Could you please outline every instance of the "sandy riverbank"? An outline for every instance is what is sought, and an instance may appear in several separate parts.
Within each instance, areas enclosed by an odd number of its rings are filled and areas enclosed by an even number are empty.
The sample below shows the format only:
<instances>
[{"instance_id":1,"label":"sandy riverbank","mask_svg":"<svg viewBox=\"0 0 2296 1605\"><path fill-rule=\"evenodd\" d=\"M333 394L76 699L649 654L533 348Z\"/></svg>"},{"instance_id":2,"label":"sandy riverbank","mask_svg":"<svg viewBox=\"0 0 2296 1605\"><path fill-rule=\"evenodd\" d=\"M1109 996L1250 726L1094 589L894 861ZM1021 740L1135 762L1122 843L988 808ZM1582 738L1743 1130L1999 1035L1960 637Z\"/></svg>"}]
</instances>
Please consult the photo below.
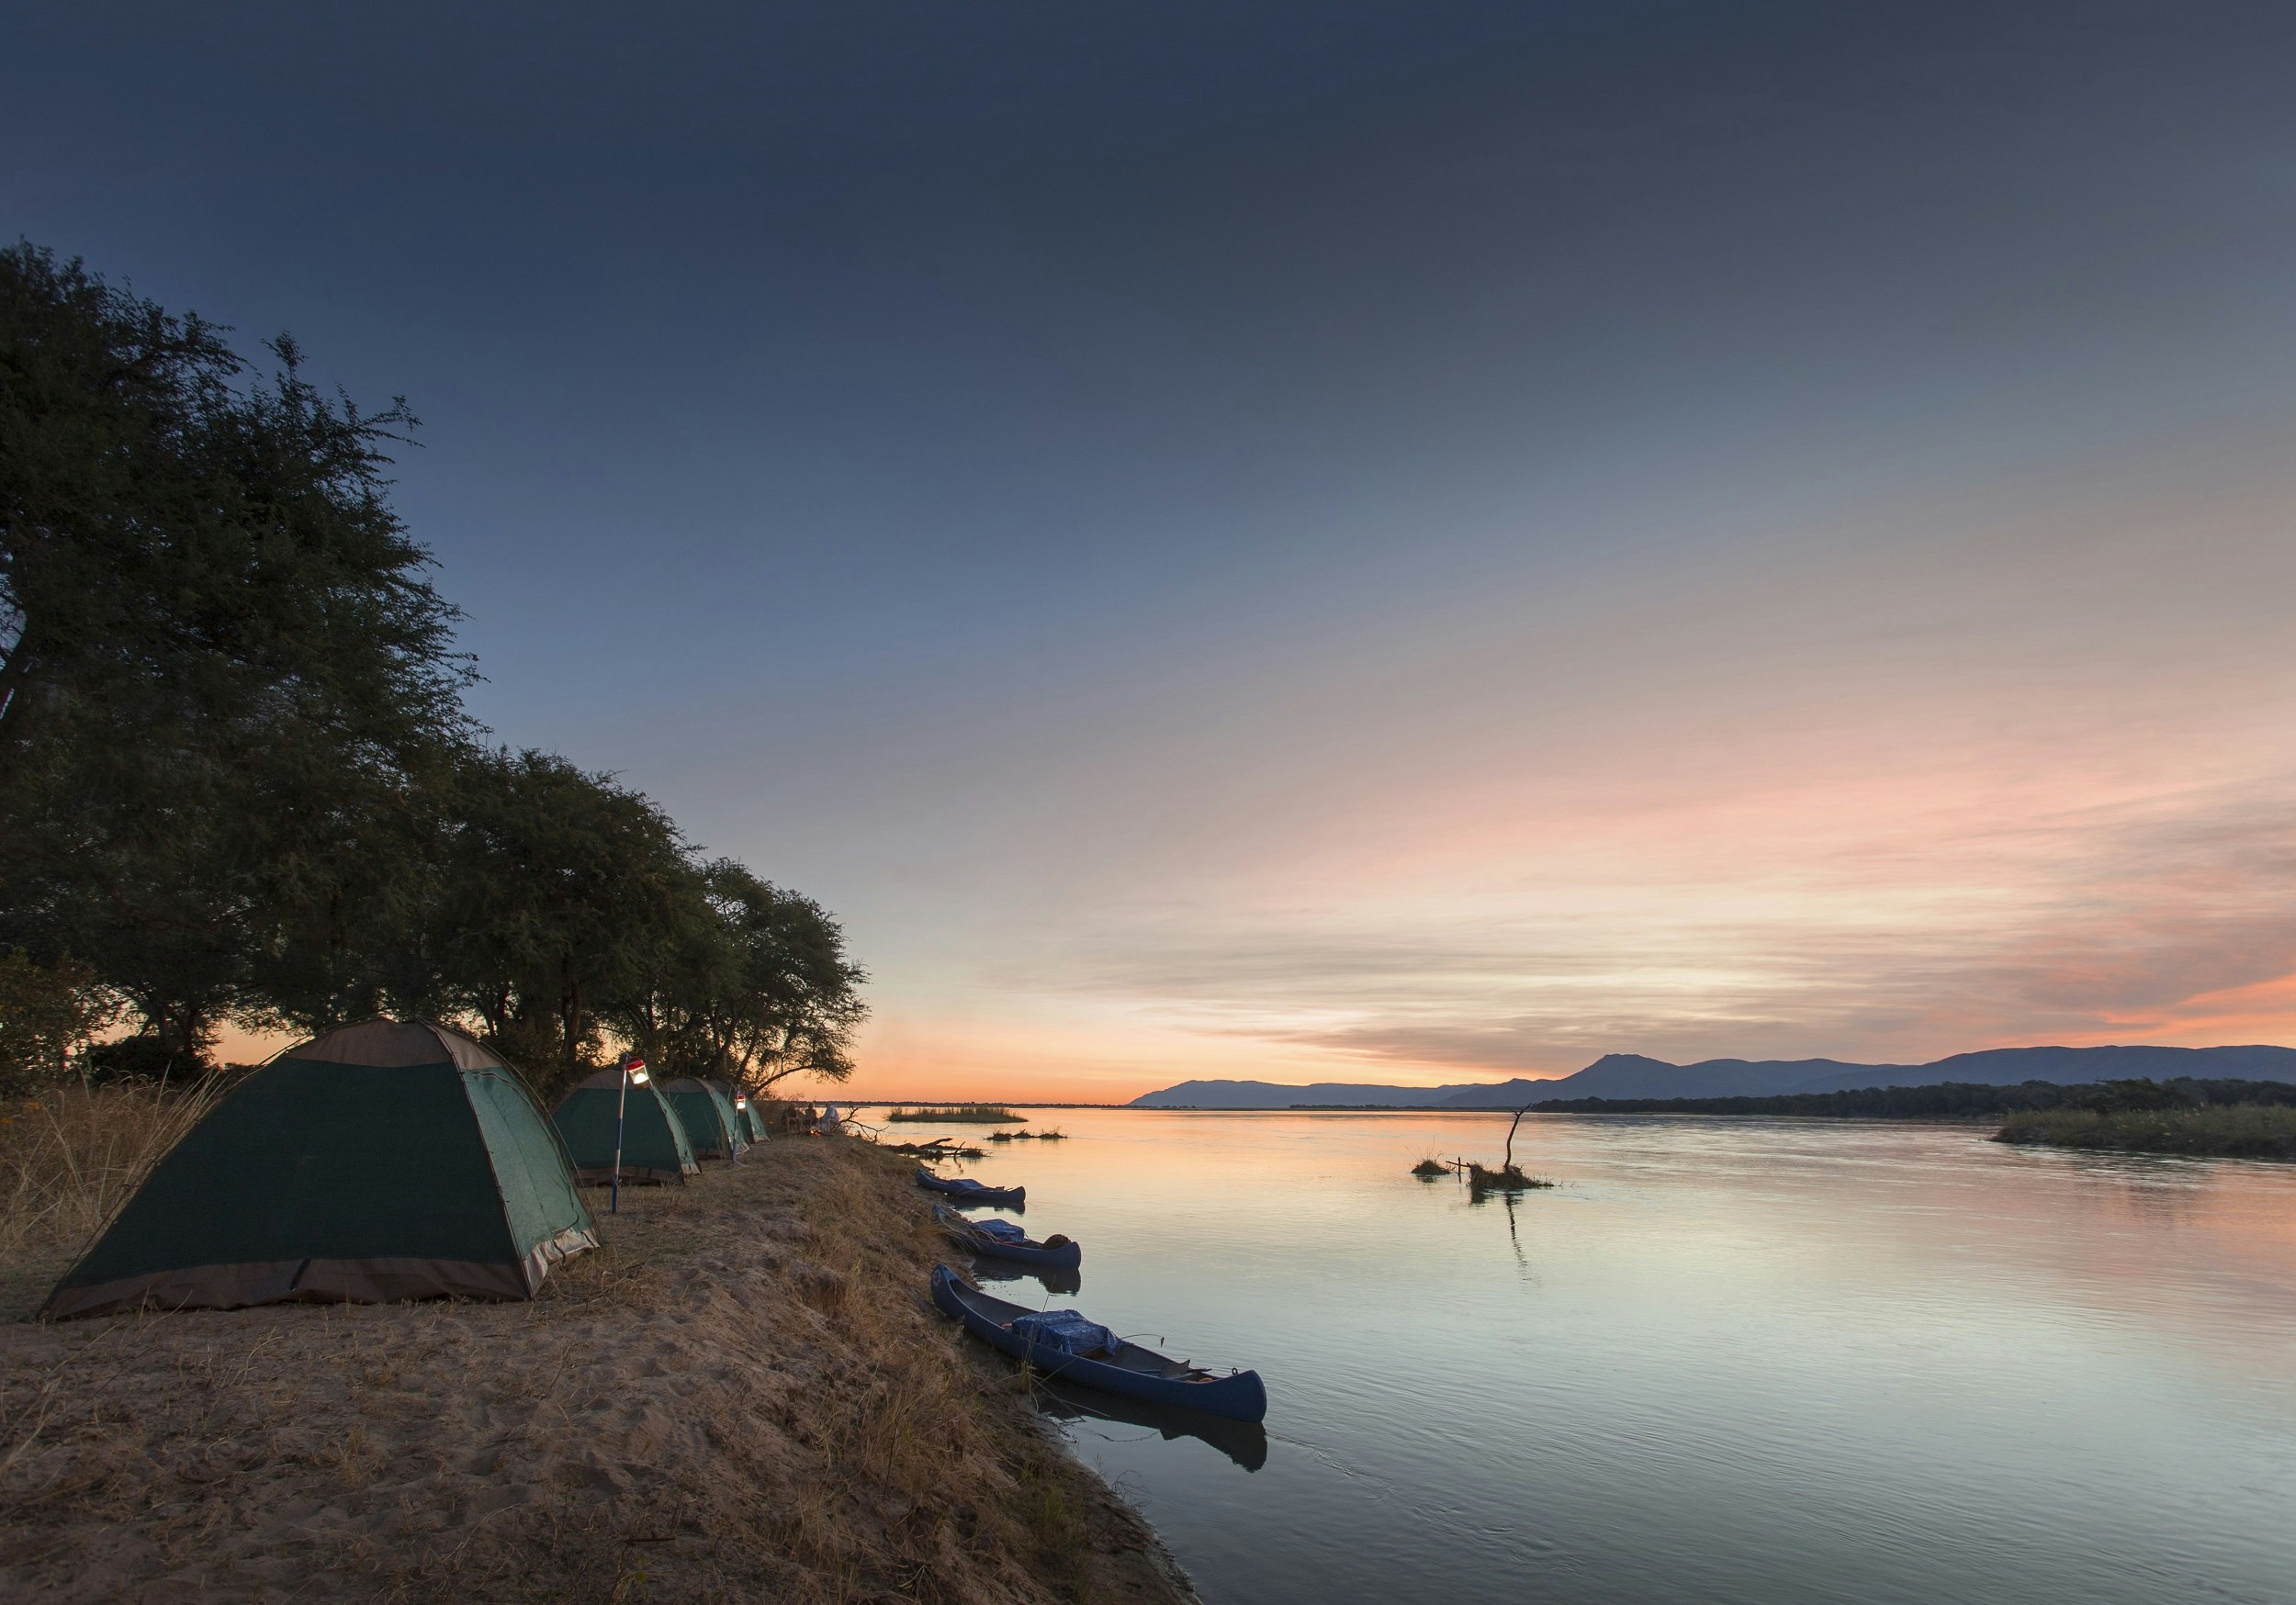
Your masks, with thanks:
<instances>
[{"instance_id":1,"label":"sandy riverbank","mask_svg":"<svg viewBox=\"0 0 2296 1605\"><path fill-rule=\"evenodd\" d=\"M1007 1367L962 1341L925 1301L925 1273L940 1251L905 1162L846 1139L778 1141L686 1188L625 1192L619 1218L600 1218L607 1246L558 1270L534 1304L276 1308L39 1325L26 1320L49 1268L15 1266L0 1330L0 1596L25 1601L333 1599L1003 1602L1075 1600L1163 1605L1194 1599L1145 1525L1047 1435Z\"/></svg>"}]
</instances>

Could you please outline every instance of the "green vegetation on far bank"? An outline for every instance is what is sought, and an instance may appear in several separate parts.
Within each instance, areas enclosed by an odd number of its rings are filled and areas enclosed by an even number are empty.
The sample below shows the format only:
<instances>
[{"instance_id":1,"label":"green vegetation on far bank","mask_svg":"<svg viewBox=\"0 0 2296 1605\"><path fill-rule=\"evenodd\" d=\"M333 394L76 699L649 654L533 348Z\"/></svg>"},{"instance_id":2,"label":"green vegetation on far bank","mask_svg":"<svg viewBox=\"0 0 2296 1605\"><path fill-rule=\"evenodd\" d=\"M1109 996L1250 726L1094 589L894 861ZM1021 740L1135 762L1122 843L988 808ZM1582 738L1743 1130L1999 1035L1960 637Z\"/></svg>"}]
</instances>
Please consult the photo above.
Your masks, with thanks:
<instances>
[{"instance_id":1,"label":"green vegetation on far bank","mask_svg":"<svg viewBox=\"0 0 2296 1605\"><path fill-rule=\"evenodd\" d=\"M925 1122L996 1124L1025 1121L1025 1117L1001 1106L979 1104L960 1106L896 1107L889 1112L887 1119L892 1122Z\"/></svg>"},{"instance_id":2,"label":"green vegetation on far bank","mask_svg":"<svg viewBox=\"0 0 2296 1605\"><path fill-rule=\"evenodd\" d=\"M2132 1100L2168 1106L2250 1105L2296 1106L2296 1083L2181 1078L2165 1082L2122 1082L2069 1085L2034 1081L2010 1085L1952 1083L1928 1086L1873 1088L1833 1093L1713 1098L1552 1100L1533 1106L1533 1113L1658 1113L1873 1118L1976 1118L2057 1109L2125 1106Z\"/></svg>"},{"instance_id":3,"label":"green vegetation on far bank","mask_svg":"<svg viewBox=\"0 0 2296 1605\"><path fill-rule=\"evenodd\" d=\"M2013 1086L1959 1083L1762 1097L1556 1100L1534 1106L1536 1112L1602 1114L1652 1113L1885 1119L2003 1119L1995 1139L2005 1143L2238 1158L2296 1160L2296 1083L2180 1078L2163 1082L2145 1079L2068 1085L2032 1080Z\"/></svg>"},{"instance_id":4,"label":"green vegetation on far bank","mask_svg":"<svg viewBox=\"0 0 2296 1605\"><path fill-rule=\"evenodd\" d=\"M2006 1143L2214 1157L2296 1161L2296 1106L2239 1104L2117 1109L2064 1108L2015 1115L1993 1139Z\"/></svg>"},{"instance_id":5,"label":"green vegetation on far bank","mask_svg":"<svg viewBox=\"0 0 2296 1605\"><path fill-rule=\"evenodd\" d=\"M2168 1081L2133 1080L2068 1085L2033 1081L2009 1086L1971 1083L1866 1089L1829 1094L1702 1099L1562 1099L1537 1106L1538 1113L1660 1113L1865 1118L1994 1118L2005 1120L1994 1139L2009 1143L2221 1157L2296 1160L2296 1083L2181 1078Z\"/></svg>"}]
</instances>

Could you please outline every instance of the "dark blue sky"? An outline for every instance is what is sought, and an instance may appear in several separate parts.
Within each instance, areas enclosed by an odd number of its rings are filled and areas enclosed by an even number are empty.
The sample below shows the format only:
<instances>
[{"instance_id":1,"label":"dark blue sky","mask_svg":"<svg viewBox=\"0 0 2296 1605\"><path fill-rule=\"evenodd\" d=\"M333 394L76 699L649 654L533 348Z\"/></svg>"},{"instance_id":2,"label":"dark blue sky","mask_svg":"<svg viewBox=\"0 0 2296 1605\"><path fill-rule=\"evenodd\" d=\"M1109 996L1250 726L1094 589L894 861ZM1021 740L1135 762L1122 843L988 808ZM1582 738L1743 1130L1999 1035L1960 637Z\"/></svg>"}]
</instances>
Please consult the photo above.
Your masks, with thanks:
<instances>
[{"instance_id":1,"label":"dark blue sky","mask_svg":"<svg viewBox=\"0 0 2296 1605\"><path fill-rule=\"evenodd\" d=\"M400 490L490 677L477 705L505 740L551 745L663 797L700 837L840 906L879 972L888 1066L971 1033L998 1064L1137 1029L1120 1072L1246 1050L1567 1069L1581 1046L1741 1051L1768 1040L1899 1052L2096 1024L2010 999L1949 1027L1806 1007L1776 969L1816 937L1761 923L1775 891L1683 872L1739 915L1660 945L1761 953L1760 984L1669 961L1562 986L1585 1041L1509 988L1559 963L1545 930L1568 877L1491 819L1571 842L1580 814L1530 795L1560 759L1660 810L1722 806L1714 791L1639 782L1644 722L1713 698L1694 724L1779 772L1784 728L1836 755L1882 729L1969 772L2004 700L2056 688L2020 718L2118 752L2156 741L2116 720L2203 658L2223 679L2146 718L2190 731L2189 707L2241 707L2208 773L2255 787L2281 762L2268 655L2279 461L2296 410L2296 13L2284 6L1611 4L566 7L15 6L0 28L0 225L257 337L292 329L324 376L372 402L404 392L427 424ZM1462 931L1477 960L1356 984L1366 927L1428 954ZM2046 921L2029 907L2005 926L1966 909L1874 934L1932 953L1941 919L1985 926L1980 969ZM1437 840L1514 901L1469 906L1443 875L1390 885ZM1265 991L1234 992L1234 952L1290 955ZM1779 708L1865 676L1863 701L1819 715ZM2095 501L2162 510L2099 537ZM1638 917L1595 933L1576 942L1643 951ZM1233 937L1176 963L1173 930Z\"/></svg>"}]
</instances>

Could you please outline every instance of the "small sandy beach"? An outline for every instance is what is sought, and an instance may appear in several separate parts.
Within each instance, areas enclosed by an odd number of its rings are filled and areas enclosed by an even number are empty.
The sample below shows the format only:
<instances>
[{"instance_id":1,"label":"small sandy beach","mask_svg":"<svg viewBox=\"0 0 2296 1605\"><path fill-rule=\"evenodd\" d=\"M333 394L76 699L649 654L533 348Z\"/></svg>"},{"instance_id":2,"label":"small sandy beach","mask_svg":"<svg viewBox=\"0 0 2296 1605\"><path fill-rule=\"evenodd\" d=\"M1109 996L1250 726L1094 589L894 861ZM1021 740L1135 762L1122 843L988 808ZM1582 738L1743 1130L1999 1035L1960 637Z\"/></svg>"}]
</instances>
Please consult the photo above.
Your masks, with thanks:
<instances>
[{"instance_id":1,"label":"small sandy beach","mask_svg":"<svg viewBox=\"0 0 2296 1605\"><path fill-rule=\"evenodd\" d=\"M606 1247L558 1269L534 1304L285 1307L39 1324L28 1319L56 1265L10 1266L0 1344L0 1595L20 1601L366 1599L426 1599L1171 1602L1195 1598L1145 1524L1051 1439L1008 1366L968 1345L926 1302L925 1273L941 1251L908 1164L852 1139L777 1140L683 1188L630 1190L617 1218L591 1193Z\"/></svg>"}]
</instances>

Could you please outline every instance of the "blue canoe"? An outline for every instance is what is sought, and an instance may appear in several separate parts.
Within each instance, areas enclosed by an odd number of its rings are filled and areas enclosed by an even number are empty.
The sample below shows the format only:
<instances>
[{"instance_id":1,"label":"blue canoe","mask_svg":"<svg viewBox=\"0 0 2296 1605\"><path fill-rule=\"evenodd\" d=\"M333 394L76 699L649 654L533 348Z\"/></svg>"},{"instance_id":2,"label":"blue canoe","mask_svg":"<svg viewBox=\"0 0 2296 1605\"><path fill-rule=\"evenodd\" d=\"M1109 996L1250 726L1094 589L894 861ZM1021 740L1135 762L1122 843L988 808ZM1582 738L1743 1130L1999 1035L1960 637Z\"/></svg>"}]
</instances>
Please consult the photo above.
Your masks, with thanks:
<instances>
[{"instance_id":1,"label":"blue canoe","mask_svg":"<svg viewBox=\"0 0 2296 1605\"><path fill-rule=\"evenodd\" d=\"M976 1255L1051 1269L1077 1269L1081 1262L1081 1244L1063 1238L1056 1244L1023 1238L1017 1240L1005 1238L943 1206L934 1206L935 1218L951 1238ZM1019 1229L1008 1223L995 1222L1007 1230Z\"/></svg>"},{"instance_id":2,"label":"blue canoe","mask_svg":"<svg viewBox=\"0 0 2296 1605\"><path fill-rule=\"evenodd\" d=\"M1013 1329L1015 1319L1041 1313L989 1296L965 1284L944 1264L932 1273L931 1294L937 1306L985 1342L1063 1381L1234 1420L1263 1421L1267 1405L1264 1385L1255 1372L1246 1370L1220 1377L1120 1338L1107 1347L1075 1355Z\"/></svg>"},{"instance_id":3,"label":"blue canoe","mask_svg":"<svg viewBox=\"0 0 2296 1605\"><path fill-rule=\"evenodd\" d=\"M972 1204L1017 1206L1025 1205L1025 1186L1004 1189L988 1187L970 1178L942 1178L920 1167L917 1171L917 1182L924 1188L950 1195Z\"/></svg>"}]
</instances>

